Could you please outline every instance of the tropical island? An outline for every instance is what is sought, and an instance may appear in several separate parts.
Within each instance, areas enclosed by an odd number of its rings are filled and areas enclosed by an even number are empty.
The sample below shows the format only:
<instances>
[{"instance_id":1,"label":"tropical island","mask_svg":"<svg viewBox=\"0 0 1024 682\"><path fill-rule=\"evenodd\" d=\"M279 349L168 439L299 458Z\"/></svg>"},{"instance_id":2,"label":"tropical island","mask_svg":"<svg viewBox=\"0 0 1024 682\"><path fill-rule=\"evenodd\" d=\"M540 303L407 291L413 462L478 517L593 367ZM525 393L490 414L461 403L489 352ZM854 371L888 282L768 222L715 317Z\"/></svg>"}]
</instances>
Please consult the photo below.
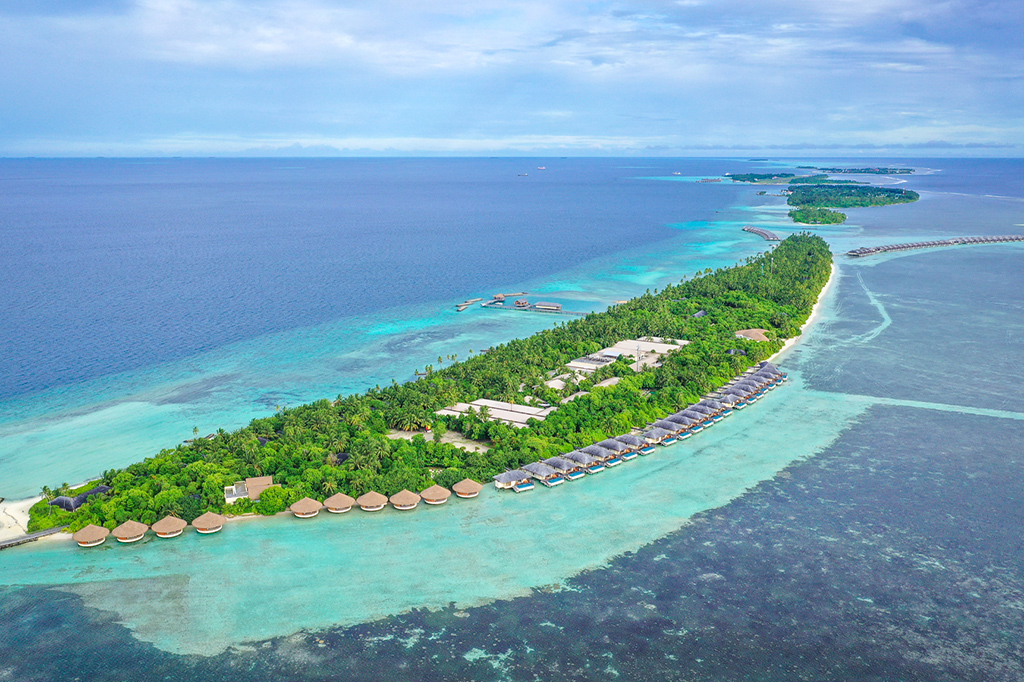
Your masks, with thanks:
<instances>
[{"instance_id":1,"label":"tropical island","mask_svg":"<svg viewBox=\"0 0 1024 682\"><path fill-rule=\"evenodd\" d=\"M919 200L919 194L911 190L878 187L868 185L830 185L790 186L787 203L795 208L788 213L795 222L813 224L836 224L844 222L847 216L843 212L828 210L834 208L845 208L889 205L913 202Z\"/></svg>"},{"instance_id":2,"label":"tropical island","mask_svg":"<svg viewBox=\"0 0 1024 682\"><path fill-rule=\"evenodd\" d=\"M837 174L865 174L888 175L900 175L913 174L915 169L911 168L877 167L849 168L821 168L809 167L824 173Z\"/></svg>"},{"instance_id":3,"label":"tropical island","mask_svg":"<svg viewBox=\"0 0 1024 682\"><path fill-rule=\"evenodd\" d=\"M308 497L315 503L341 492L354 497L373 491L390 494L439 486L448 488L465 479L485 480L506 471L647 425L693 402L781 349L786 339L798 335L831 274L831 253L823 239L806 233L785 238L776 248L732 267L698 272L692 278L530 336L503 344L459 361L453 354L411 381L278 411L237 430L198 437L124 468L107 470L99 479L77 490L43 488L44 499L31 508L30 532L65 525L73 532L92 524L109 530L130 520L149 525L168 515L190 522L205 513L273 515ZM683 340L649 364L624 353L583 375L566 372L567 365L628 339L651 338ZM483 399L502 401L525 407L547 406L545 419L528 418L519 426L489 418L487 407L454 414L446 407ZM258 478L274 480L255 500L243 496L227 499L236 482ZM49 504L60 492L76 503L63 506ZM475 441L477 448L465 448L449 441L456 430L461 442ZM430 430L407 439L396 437L396 431Z\"/></svg>"}]
</instances>

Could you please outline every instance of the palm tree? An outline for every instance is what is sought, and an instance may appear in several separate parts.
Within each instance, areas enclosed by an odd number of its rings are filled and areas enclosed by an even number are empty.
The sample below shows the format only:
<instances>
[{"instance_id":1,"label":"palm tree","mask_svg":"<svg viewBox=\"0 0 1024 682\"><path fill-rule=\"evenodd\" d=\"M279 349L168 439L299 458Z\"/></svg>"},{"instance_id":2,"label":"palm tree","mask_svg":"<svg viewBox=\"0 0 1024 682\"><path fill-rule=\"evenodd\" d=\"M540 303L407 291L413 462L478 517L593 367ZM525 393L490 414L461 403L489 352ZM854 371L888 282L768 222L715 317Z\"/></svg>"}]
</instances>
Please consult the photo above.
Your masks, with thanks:
<instances>
[{"instance_id":1,"label":"palm tree","mask_svg":"<svg viewBox=\"0 0 1024 682\"><path fill-rule=\"evenodd\" d=\"M321 488L322 492L326 495L333 494L337 489L337 484L332 480L329 479L322 482Z\"/></svg>"},{"instance_id":2,"label":"palm tree","mask_svg":"<svg viewBox=\"0 0 1024 682\"><path fill-rule=\"evenodd\" d=\"M53 508L50 504L56 496L56 492L47 486L44 485L41 489L41 494L43 498L47 501L48 505L48 513L52 515Z\"/></svg>"}]
</instances>

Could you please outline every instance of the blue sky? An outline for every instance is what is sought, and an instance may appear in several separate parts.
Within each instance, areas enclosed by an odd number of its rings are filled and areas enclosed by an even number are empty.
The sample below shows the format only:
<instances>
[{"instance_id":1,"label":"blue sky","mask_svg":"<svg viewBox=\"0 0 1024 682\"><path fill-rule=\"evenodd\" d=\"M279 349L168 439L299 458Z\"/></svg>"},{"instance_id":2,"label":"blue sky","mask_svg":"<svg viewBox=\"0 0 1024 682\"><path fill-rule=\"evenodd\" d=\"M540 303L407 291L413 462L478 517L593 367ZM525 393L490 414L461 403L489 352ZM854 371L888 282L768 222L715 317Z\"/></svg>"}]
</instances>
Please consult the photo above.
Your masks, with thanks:
<instances>
[{"instance_id":1,"label":"blue sky","mask_svg":"<svg viewBox=\"0 0 1024 682\"><path fill-rule=\"evenodd\" d=\"M738 153L881 153L1021 156L1024 149L1024 0L1002 2L891 0L792 0L776 3L746 0L654 2L462 1L445 2L264 0L0 0L0 155L412 154L671 155Z\"/></svg>"}]
</instances>

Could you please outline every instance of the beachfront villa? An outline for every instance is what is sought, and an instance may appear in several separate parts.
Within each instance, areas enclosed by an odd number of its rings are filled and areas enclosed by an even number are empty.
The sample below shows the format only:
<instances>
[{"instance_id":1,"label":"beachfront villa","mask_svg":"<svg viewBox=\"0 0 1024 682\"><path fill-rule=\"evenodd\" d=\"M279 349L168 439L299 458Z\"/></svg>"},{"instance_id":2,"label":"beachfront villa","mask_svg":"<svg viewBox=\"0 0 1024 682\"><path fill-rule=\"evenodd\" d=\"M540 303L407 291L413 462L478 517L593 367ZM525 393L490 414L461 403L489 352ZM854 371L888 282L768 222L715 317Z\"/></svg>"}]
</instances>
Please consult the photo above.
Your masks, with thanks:
<instances>
[{"instance_id":1,"label":"beachfront villa","mask_svg":"<svg viewBox=\"0 0 1024 682\"><path fill-rule=\"evenodd\" d=\"M571 461L575 462L580 465L587 474L595 474L605 470L605 466L603 461L584 452L577 450L563 454L562 457Z\"/></svg>"},{"instance_id":2,"label":"beachfront villa","mask_svg":"<svg viewBox=\"0 0 1024 682\"><path fill-rule=\"evenodd\" d=\"M343 493L338 493L328 498L323 502L328 512L338 514L348 512L356 503L355 499Z\"/></svg>"},{"instance_id":3,"label":"beachfront villa","mask_svg":"<svg viewBox=\"0 0 1024 682\"><path fill-rule=\"evenodd\" d=\"M226 521L226 517L212 512L207 512L192 521L192 524L200 534L210 534L218 532L222 529Z\"/></svg>"},{"instance_id":4,"label":"beachfront villa","mask_svg":"<svg viewBox=\"0 0 1024 682\"><path fill-rule=\"evenodd\" d=\"M383 510L388 502L388 498L382 494L378 493L374 491L370 491L356 499L356 504L364 511L371 512Z\"/></svg>"},{"instance_id":5,"label":"beachfront villa","mask_svg":"<svg viewBox=\"0 0 1024 682\"><path fill-rule=\"evenodd\" d=\"M273 483L272 476L249 477L242 481L235 482L233 486L228 486L224 487L225 503L232 504L237 500L241 498L246 498L254 501L258 501L262 492L268 488L277 485Z\"/></svg>"},{"instance_id":6,"label":"beachfront villa","mask_svg":"<svg viewBox=\"0 0 1024 682\"><path fill-rule=\"evenodd\" d=\"M443 504L447 501L451 494L449 490L439 485L435 484L420 492L420 496L425 503L429 505L438 505Z\"/></svg>"},{"instance_id":7,"label":"beachfront villa","mask_svg":"<svg viewBox=\"0 0 1024 682\"><path fill-rule=\"evenodd\" d=\"M411 510L417 507L422 498L417 494L406 489L404 489L388 498L390 502L396 510Z\"/></svg>"},{"instance_id":8,"label":"beachfront villa","mask_svg":"<svg viewBox=\"0 0 1024 682\"><path fill-rule=\"evenodd\" d=\"M559 471L548 465L542 462L535 462L524 465L521 469L529 473L547 487L554 487L562 484L566 481Z\"/></svg>"},{"instance_id":9,"label":"beachfront villa","mask_svg":"<svg viewBox=\"0 0 1024 682\"><path fill-rule=\"evenodd\" d=\"M528 490L533 488L533 484L531 481L532 474L522 470L512 470L493 476L494 484L498 490L511 489L517 492Z\"/></svg>"},{"instance_id":10,"label":"beachfront villa","mask_svg":"<svg viewBox=\"0 0 1024 682\"><path fill-rule=\"evenodd\" d=\"M480 483L467 478L455 484L452 489L459 498L474 498L478 496L483 487Z\"/></svg>"},{"instance_id":11,"label":"beachfront villa","mask_svg":"<svg viewBox=\"0 0 1024 682\"><path fill-rule=\"evenodd\" d=\"M129 543L136 542L142 539L149 527L145 524L131 520L129 520L114 529L111 533L120 543Z\"/></svg>"},{"instance_id":12,"label":"beachfront villa","mask_svg":"<svg viewBox=\"0 0 1024 682\"><path fill-rule=\"evenodd\" d=\"M323 507L322 503L309 497L305 497L290 505L289 509L297 518L311 518L317 516L319 512Z\"/></svg>"},{"instance_id":13,"label":"beachfront villa","mask_svg":"<svg viewBox=\"0 0 1024 682\"><path fill-rule=\"evenodd\" d=\"M80 547L93 547L102 544L110 533L108 529L93 524L89 524L72 535L73 539L77 542Z\"/></svg>"},{"instance_id":14,"label":"beachfront villa","mask_svg":"<svg viewBox=\"0 0 1024 682\"><path fill-rule=\"evenodd\" d=\"M159 538L171 538L179 536L183 533L184 528L189 524L182 519L169 515L153 524L152 529Z\"/></svg>"}]
</instances>

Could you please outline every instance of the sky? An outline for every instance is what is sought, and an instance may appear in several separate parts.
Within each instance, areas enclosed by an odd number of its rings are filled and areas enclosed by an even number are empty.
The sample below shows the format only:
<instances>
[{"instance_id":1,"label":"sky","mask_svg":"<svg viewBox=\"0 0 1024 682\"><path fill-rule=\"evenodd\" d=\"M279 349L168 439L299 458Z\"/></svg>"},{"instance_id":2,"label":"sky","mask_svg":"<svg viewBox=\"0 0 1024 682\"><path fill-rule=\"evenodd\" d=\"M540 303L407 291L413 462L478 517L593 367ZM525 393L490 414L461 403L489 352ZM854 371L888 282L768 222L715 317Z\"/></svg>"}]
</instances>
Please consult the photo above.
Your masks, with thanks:
<instances>
[{"instance_id":1,"label":"sky","mask_svg":"<svg viewBox=\"0 0 1024 682\"><path fill-rule=\"evenodd\" d=\"M873 154L1023 156L1024 141L1024 0L993 2L974 0L681 0L673 2L565 2L561 0L349 1L295 0L0 0L0 156L291 155L686 155L742 153Z\"/></svg>"}]
</instances>

